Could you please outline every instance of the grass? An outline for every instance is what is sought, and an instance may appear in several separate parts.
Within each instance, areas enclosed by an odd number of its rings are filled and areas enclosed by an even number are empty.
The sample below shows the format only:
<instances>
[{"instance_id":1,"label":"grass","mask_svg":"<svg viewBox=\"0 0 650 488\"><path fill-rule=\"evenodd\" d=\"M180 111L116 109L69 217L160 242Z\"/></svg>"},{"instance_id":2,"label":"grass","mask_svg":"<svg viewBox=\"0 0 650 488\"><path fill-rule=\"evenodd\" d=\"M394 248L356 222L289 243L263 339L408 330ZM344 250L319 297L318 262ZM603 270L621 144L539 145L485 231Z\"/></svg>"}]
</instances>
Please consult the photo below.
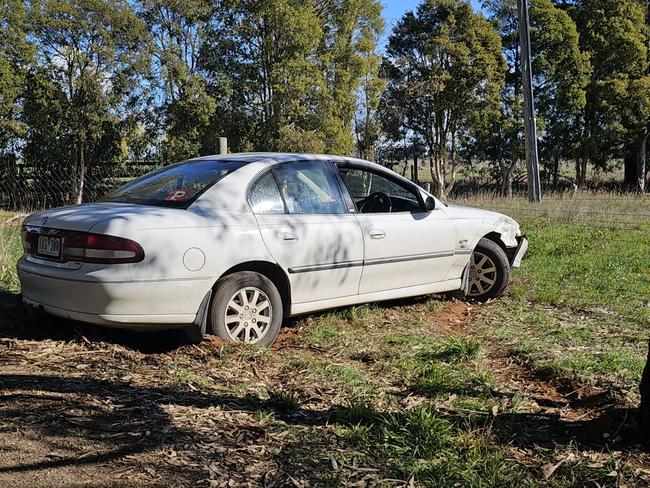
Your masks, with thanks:
<instances>
[{"instance_id":1,"label":"grass","mask_svg":"<svg viewBox=\"0 0 650 488\"><path fill-rule=\"evenodd\" d=\"M501 211L519 220L531 243L523 268L513 273L513 282L507 296L484 307L475 307L470 322L459 328L457 316L445 317L454 303L436 296L346 308L296 319L281 349L263 350L225 345L181 348L161 355L144 355L135 369L150 382L156 381L183 392L204 392L226 396L241 413L252 404L248 422L265 432L258 442L270 452L280 452L284 464L316 485L429 486L612 486L622 481L634 486L637 474L621 466L621 456L553 438L554 446L525 443L524 426L540 409L526 388L517 391L502 377L511 362L527 370L540 382L571 381L578 386L593 385L605 390L633 392L643 369L650 322L650 199L602 194L586 194L570 198L563 194L548 198L540 205L532 205L520 199L495 199L487 194L459 203ZM0 227L0 285L4 291L0 309L11 327L20 327L22 312L13 303L18 286L14 264L20 253L19 225ZM540 466L565 460L548 481L541 476ZM552 429L551 413L539 416L547 422L532 429ZM495 353L507 356L499 366L504 371L495 371ZM614 471L622 480L609 476Z\"/></svg>"},{"instance_id":2,"label":"grass","mask_svg":"<svg viewBox=\"0 0 650 488\"><path fill-rule=\"evenodd\" d=\"M13 292L17 291L19 287L19 283L17 277L15 268L16 262L22 253L22 245L20 239L20 224L9 224L0 226L0 282L3 288ZM7 218L0 218L1 223Z\"/></svg>"},{"instance_id":3,"label":"grass","mask_svg":"<svg viewBox=\"0 0 650 488\"><path fill-rule=\"evenodd\" d=\"M487 339L495 336L535 369L592 383L599 381L620 382L631 388L641 377L650 325L650 198L599 193L578 195L574 198L564 195L551 196L539 204L531 204L521 199L493 199L485 195L464 203L488 208L511 215L519 221L530 240L530 246L523 267L515 273L509 297L495 302L476 324L481 336Z\"/></svg>"}]
</instances>

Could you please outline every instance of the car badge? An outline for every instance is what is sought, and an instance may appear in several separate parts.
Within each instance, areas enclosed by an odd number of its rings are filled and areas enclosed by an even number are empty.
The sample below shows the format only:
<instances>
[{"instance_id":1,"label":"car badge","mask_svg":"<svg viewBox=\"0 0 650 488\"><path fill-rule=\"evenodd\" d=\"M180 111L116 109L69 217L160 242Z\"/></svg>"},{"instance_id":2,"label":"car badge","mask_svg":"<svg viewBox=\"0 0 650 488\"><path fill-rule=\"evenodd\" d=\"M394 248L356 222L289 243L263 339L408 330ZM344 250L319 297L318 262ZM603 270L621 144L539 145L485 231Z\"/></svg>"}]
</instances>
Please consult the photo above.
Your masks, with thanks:
<instances>
[{"instance_id":1,"label":"car badge","mask_svg":"<svg viewBox=\"0 0 650 488\"><path fill-rule=\"evenodd\" d=\"M42 220L42 224L45 225L47 223L48 219L47 215L46 217L43 217Z\"/></svg>"}]
</instances>

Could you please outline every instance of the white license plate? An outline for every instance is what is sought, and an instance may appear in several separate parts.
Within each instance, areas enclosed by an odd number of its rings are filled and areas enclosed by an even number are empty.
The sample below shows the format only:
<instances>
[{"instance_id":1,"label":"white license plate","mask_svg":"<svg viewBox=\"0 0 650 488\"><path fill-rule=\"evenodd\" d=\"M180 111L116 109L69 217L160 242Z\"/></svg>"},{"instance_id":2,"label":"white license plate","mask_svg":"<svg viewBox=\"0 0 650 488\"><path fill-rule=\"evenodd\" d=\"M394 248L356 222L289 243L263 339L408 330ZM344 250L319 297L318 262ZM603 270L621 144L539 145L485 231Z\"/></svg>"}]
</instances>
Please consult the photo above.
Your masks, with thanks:
<instances>
[{"instance_id":1,"label":"white license plate","mask_svg":"<svg viewBox=\"0 0 650 488\"><path fill-rule=\"evenodd\" d=\"M41 255L60 258L61 254L61 237L38 236L38 248L37 253Z\"/></svg>"}]
</instances>

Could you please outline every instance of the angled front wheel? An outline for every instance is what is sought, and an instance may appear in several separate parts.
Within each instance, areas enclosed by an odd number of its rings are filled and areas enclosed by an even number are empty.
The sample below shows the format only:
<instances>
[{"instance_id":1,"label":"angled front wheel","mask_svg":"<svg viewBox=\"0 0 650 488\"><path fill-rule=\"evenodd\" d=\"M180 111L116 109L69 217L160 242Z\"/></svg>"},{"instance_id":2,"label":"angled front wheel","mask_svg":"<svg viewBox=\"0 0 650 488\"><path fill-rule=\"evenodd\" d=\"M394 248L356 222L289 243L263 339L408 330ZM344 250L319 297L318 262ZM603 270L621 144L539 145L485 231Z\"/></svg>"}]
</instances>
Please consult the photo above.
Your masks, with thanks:
<instances>
[{"instance_id":1,"label":"angled front wheel","mask_svg":"<svg viewBox=\"0 0 650 488\"><path fill-rule=\"evenodd\" d=\"M502 296L509 282L510 271L510 267L507 256L501 247L497 244L489 239L483 238L478 243L471 257L468 271L469 275L468 278L467 297L477 301L485 301Z\"/></svg>"}]
</instances>

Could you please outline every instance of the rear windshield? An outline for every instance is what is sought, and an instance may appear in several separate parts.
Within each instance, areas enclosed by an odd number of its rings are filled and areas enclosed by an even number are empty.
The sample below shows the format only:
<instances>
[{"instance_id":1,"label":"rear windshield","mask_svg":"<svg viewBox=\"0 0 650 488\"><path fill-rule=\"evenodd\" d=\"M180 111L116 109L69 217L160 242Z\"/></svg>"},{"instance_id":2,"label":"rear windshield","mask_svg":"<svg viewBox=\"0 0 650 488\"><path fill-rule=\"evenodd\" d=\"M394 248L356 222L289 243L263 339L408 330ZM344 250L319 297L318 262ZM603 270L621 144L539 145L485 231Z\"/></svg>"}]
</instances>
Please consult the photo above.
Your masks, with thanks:
<instances>
[{"instance_id":1,"label":"rear windshield","mask_svg":"<svg viewBox=\"0 0 650 488\"><path fill-rule=\"evenodd\" d=\"M101 201L108 202L129 203L180 208L187 208L198 196L223 177L241 167L246 163L239 161L217 160L207 161L182 162L147 174L121 187L104 197Z\"/></svg>"}]
</instances>

